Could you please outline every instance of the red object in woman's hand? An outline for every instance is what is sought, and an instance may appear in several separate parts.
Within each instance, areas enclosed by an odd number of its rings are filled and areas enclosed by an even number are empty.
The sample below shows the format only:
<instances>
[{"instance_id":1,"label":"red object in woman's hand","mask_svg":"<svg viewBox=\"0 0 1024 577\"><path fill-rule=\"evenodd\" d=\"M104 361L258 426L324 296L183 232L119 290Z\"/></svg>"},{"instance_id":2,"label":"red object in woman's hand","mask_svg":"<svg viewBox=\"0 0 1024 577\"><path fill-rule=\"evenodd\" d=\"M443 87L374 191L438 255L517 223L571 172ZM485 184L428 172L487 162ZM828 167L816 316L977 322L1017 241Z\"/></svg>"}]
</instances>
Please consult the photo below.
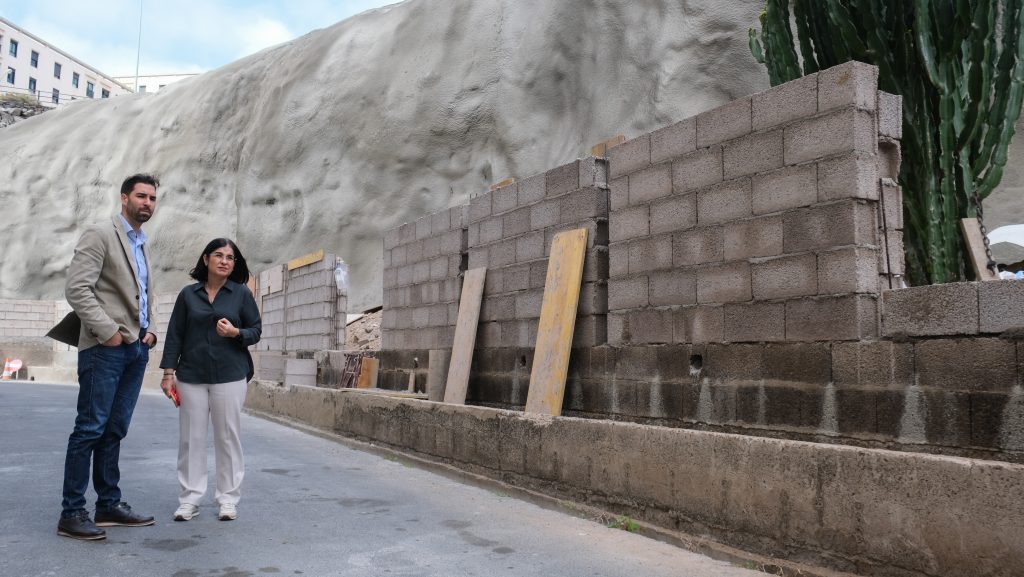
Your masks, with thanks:
<instances>
[{"instance_id":1,"label":"red object in woman's hand","mask_svg":"<svg viewBox=\"0 0 1024 577\"><path fill-rule=\"evenodd\" d=\"M172 385L170 391L171 398L177 408L180 406L180 398L176 386Z\"/></svg>"}]
</instances>

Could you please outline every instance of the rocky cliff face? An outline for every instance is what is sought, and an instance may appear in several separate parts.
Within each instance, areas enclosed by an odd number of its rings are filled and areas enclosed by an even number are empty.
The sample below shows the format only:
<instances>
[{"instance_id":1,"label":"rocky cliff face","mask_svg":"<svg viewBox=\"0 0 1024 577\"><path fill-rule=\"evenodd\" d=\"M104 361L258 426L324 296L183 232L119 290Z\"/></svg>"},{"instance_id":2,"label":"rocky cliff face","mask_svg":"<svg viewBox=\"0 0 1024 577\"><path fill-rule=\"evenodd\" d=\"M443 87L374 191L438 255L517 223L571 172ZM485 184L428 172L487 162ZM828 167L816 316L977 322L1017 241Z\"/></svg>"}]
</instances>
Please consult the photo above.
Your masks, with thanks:
<instances>
[{"instance_id":1,"label":"rocky cliff face","mask_svg":"<svg viewBox=\"0 0 1024 577\"><path fill-rule=\"evenodd\" d=\"M380 231L435 209L462 202L491 183L509 176L525 177L585 154L591 144L619 133L637 134L767 86L766 74L747 52L746 30L762 7L761 0L707 1L483 0L411 0L391 7L372 11L168 88L160 93L78 103L5 129L0 157L0 196L9 218L0 233L5 252L0 297L60 297L66 265L81 227L116 209L118 183L131 172L152 171L163 179L157 215L148 226L163 288L176 291L207 239L221 235L233 236L256 269L324 247L352 264L353 310L380 302Z\"/></svg>"},{"instance_id":2,"label":"rocky cliff face","mask_svg":"<svg viewBox=\"0 0 1024 577\"><path fill-rule=\"evenodd\" d=\"M749 55L746 32L763 6L763 0L412 0L371 11L152 94L79 102L3 129L0 151L0 196L6 215L0 238L4 251L0 298L59 298L63 292L64 272L81 227L117 210L119 181L131 173L150 170L162 179L157 214L148 227L162 291L177 290L207 240L216 236L234 236L255 270L321 248L339 254L352 265L352 310L380 303L381 231L428 212L461 202L506 176L524 177L585 155L590 145L621 132L630 137L767 87L766 73Z\"/></svg>"}]
</instances>

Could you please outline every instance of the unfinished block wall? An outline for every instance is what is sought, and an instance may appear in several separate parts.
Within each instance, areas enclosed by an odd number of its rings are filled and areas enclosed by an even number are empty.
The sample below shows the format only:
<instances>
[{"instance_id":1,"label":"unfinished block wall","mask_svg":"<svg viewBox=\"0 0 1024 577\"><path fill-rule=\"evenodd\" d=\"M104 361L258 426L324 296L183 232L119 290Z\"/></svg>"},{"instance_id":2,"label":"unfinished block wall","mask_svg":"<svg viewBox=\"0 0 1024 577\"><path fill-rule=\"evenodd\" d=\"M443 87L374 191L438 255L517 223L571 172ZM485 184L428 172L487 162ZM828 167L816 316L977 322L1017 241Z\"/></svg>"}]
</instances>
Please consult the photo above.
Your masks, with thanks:
<instances>
[{"instance_id":1,"label":"unfinished block wall","mask_svg":"<svg viewBox=\"0 0 1024 577\"><path fill-rule=\"evenodd\" d=\"M257 274L255 297L261 311L262 338L254 347L254 361L258 378L277 381L287 381L288 358L294 360L297 356L312 358L312 351L338 349L345 341L347 295L338 290L334 273L335 267L339 260L335 254L324 254L321 258L308 262L295 262L274 266ZM309 369L308 364L293 363L295 374L304 376Z\"/></svg>"},{"instance_id":2,"label":"unfinished block wall","mask_svg":"<svg viewBox=\"0 0 1024 577\"><path fill-rule=\"evenodd\" d=\"M419 350L448 348L452 346L461 290L461 272L465 269L464 254L467 248L467 230L468 206L459 206L441 211L387 231L384 235L382 348L394 350Z\"/></svg>"}]
</instances>

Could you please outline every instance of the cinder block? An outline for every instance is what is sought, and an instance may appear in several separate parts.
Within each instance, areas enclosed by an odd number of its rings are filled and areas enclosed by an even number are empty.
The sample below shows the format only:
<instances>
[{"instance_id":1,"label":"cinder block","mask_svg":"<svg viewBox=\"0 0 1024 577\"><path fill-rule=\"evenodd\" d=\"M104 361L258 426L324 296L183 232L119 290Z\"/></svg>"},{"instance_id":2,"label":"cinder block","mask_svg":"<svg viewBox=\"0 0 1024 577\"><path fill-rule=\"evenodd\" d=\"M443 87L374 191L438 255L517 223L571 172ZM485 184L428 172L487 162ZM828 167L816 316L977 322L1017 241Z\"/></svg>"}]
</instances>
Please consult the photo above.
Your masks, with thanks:
<instances>
[{"instance_id":1,"label":"cinder block","mask_svg":"<svg viewBox=\"0 0 1024 577\"><path fill-rule=\"evenodd\" d=\"M818 293L817 272L817 260L815 254L811 253L796 254L755 261L751 265L753 299L757 300L778 299L813 295Z\"/></svg>"},{"instance_id":2,"label":"cinder block","mask_svg":"<svg viewBox=\"0 0 1024 577\"><path fill-rule=\"evenodd\" d=\"M696 150L696 119L692 117L658 130L650 134L651 144L651 162L655 164Z\"/></svg>"},{"instance_id":3,"label":"cinder block","mask_svg":"<svg viewBox=\"0 0 1024 577\"><path fill-rule=\"evenodd\" d=\"M609 269L610 278L614 278L627 276L629 272L628 267L628 243L626 242L612 244L608 247Z\"/></svg>"},{"instance_id":4,"label":"cinder block","mask_svg":"<svg viewBox=\"0 0 1024 577\"><path fill-rule=\"evenodd\" d=\"M545 233L542 231L534 231L520 236L515 239L516 245L516 262L526 262L538 259L543 258L545 254Z\"/></svg>"},{"instance_id":5,"label":"cinder block","mask_svg":"<svg viewBox=\"0 0 1024 577\"><path fill-rule=\"evenodd\" d=\"M515 309L515 295L496 295L483 298L481 307L480 318L483 321L495 321L512 320L516 318Z\"/></svg>"},{"instance_id":6,"label":"cinder block","mask_svg":"<svg viewBox=\"0 0 1024 577\"><path fill-rule=\"evenodd\" d=\"M751 300L751 272L749 263L745 261L736 261L728 263L708 266L698 269L697 274L697 302L702 304L707 303L719 303L742 302Z\"/></svg>"},{"instance_id":7,"label":"cinder block","mask_svg":"<svg viewBox=\"0 0 1024 577\"><path fill-rule=\"evenodd\" d=\"M467 230L468 232L468 240L469 246L477 246L481 244L480 234L481 226L481 222L470 224Z\"/></svg>"},{"instance_id":8,"label":"cinder block","mask_svg":"<svg viewBox=\"0 0 1024 577\"><path fill-rule=\"evenodd\" d=\"M504 213L519 207L518 194L518 184L515 182L491 191L492 197L492 214L496 215Z\"/></svg>"},{"instance_id":9,"label":"cinder block","mask_svg":"<svg viewBox=\"0 0 1024 577\"><path fill-rule=\"evenodd\" d=\"M837 250L818 253L818 294L865 293L879 294L877 273L878 249L849 247Z\"/></svg>"},{"instance_id":10,"label":"cinder block","mask_svg":"<svg viewBox=\"0 0 1024 577\"><path fill-rule=\"evenodd\" d=\"M428 260L435 258L441 254L440 246L441 244L441 237L432 236L423 240L423 258Z\"/></svg>"},{"instance_id":11,"label":"cinder block","mask_svg":"<svg viewBox=\"0 0 1024 577\"><path fill-rule=\"evenodd\" d=\"M864 110L875 110L877 100L878 82L878 68L861 62L851 61L818 72L818 111L823 112L834 109L852 106Z\"/></svg>"},{"instance_id":12,"label":"cinder block","mask_svg":"<svg viewBox=\"0 0 1024 577\"><path fill-rule=\"evenodd\" d=\"M723 145L723 175L726 180L775 169L783 167L783 130L772 131L751 134L729 142Z\"/></svg>"},{"instance_id":13,"label":"cinder block","mask_svg":"<svg viewBox=\"0 0 1024 577\"><path fill-rule=\"evenodd\" d=\"M1016 353L1014 341L995 338L961 338L957 339L926 339L915 344L915 366L919 386L932 387L948 390L995 391L1008 391L1020 382L1016 367Z\"/></svg>"},{"instance_id":14,"label":"cinder block","mask_svg":"<svg viewBox=\"0 0 1024 577\"><path fill-rule=\"evenodd\" d=\"M572 162L549 170L545 173L546 191L547 197L557 196L580 188L579 183L579 161Z\"/></svg>"},{"instance_id":15,"label":"cinder block","mask_svg":"<svg viewBox=\"0 0 1024 577\"><path fill-rule=\"evenodd\" d=\"M827 384L831 379L831 359L829 343L777 343L764 346L763 354L764 379L775 383L797 383L812 384L821 386Z\"/></svg>"},{"instance_id":16,"label":"cinder block","mask_svg":"<svg viewBox=\"0 0 1024 577\"><path fill-rule=\"evenodd\" d=\"M877 94L878 100L878 113L879 135L899 140L902 139L902 126L903 122L902 111L902 96L879 91Z\"/></svg>"},{"instance_id":17,"label":"cinder block","mask_svg":"<svg viewBox=\"0 0 1024 577\"><path fill-rule=\"evenodd\" d=\"M763 378L763 353L764 345L758 344L737 344L709 344L705 350L702 375L710 379L725 380L751 380Z\"/></svg>"},{"instance_id":18,"label":"cinder block","mask_svg":"<svg viewBox=\"0 0 1024 577\"><path fill-rule=\"evenodd\" d=\"M780 255L783 251L783 221L781 216L769 216L729 223L724 226L724 260L744 259L754 257L764 257Z\"/></svg>"},{"instance_id":19,"label":"cinder block","mask_svg":"<svg viewBox=\"0 0 1024 577\"><path fill-rule=\"evenodd\" d=\"M389 250L394 248L399 245L400 237L399 228L393 228L386 231L383 238L384 246L384 250Z\"/></svg>"},{"instance_id":20,"label":"cinder block","mask_svg":"<svg viewBox=\"0 0 1024 577\"><path fill-rule=\"evenodd\" d=\"M696 303L696 273L692 270L676 270L652 272L649 276L649 301L652 306L689 305Z\"/></svg>"},{"instance_id":21,"label":"cinder block","mask_svg":"<svg viewBox=\"0 0 1024 577\"><path fill-rule=\"evenodd\" d=\"M965 282L923 286L882 292L882 307L883 333L885 337L902 336L965 335L977 334L979 327L979 304L977 284Z\"/></svg>"},{"instance_id":22,"label":"cinder block","mask_svg":"<svg viewBox=\"0 0 1024 577\"><path fill-rule=\"evenodd\" d=\"M504 214L502 218L502 238L512 238L531 230L531 210L527 206Z\"/></svg>"},{"instance_id":23,"label":"cinder block","mask_svg":"<svg viewBox=\"0 0 1024 577\"><path fill-rule=\"evenodd\" d=\"M571 192L561 198L560 217L560 223L574 223L590 219L608 218L608 191L602 188L594 187L589 187Z\"/></svg>"},{"instance_id":24,"label":"cinder block","mask_svg":"<svg viewBox=\"0 0 1024 577\"><path fill-rule=\"evenodd\" d=\"M470 207L468 203L467 204L456 206L449 209L450 215L451 226L452 230L465 228L469 224L469 220Z\"/></svg>"},{"instance_id":25,"label":"cinder block","mask_svg":"<svg viewBox=\"0 0 1024 577\"><path fill-rule=\"evenodd\" d=\"M818 201L817 180L817 167L813 164L782 168L767 173L755 175L752 179L752 210L755 215L764 214L812 205Z\"/></svg>"},{"instance_id":26,"label":"cinder block","mask_svg":"<svg viewBox=\"0 0 1024 577\"><path fill-rule=\"evenodd\" d=\"M646 134L625 142L608 150L609 164L609 178L614 179L646 167L651 164L650 143L650 134Z\"/></svg>"},{"instance_id":27,"label":"cinder block","mask_svg":"<svg viewBox=\"0 0 1024 577\"><path fill-rule=\"evenodd\" d=\"M724 341L724 306L698 306L683 307L673 311L674 323L674 341L678 343L688 343L695 344Z\"/></svg>"},{"instance_id":28,"label":"cinder block","mask_svg":"<svg viewBox=\"0 0 1024 577\"><path fill-rule=\"evenodd\" d=\"M579 160L579 188L593 187L606 188L608 181L607 162L604 158L590 157Z\"/></svg>"},{"instance_id":29,"label":"cinder block","mask_svg":"<svg viewBox=\"0 0 1024 577\"><path fill-rule=\"evenodd\" d=\"M628 176L623 176L609 182L609 197L610 209L614 211L625 207L629 205L629 187Z\"/></svg>"},{"instance_id":30,"label":"cinder block","mask_svg":"<svg viewBox=\"0 0 1024 577\"><path fill-rule=\"evenodd\" d=\"M695 226L697 218L696 209L696 194L683 194L652 202L650 206L650 231L652 235L689 229Z\"/></svg>"},{"instance_id":31,"label":"cinder block","mask_svg":"<svg viewBox=\"0 0 1024 577\"><path fill-rule=\"evenodd\" d=\"M864 153L852 153L840 157L823 160L817 163L818 193L818 202L823 202L847 198L860 198L872 200L878 200L878 169L874 158Z\"/></svg>"},{"instance_id":32,"label":"cinder block","mask_svg":"<svg viewBox=\"0 0 1024 577\"><path fill-rule=\"evenodd\" d=\"M629 174L629 204L634 205L648 202L654 199L664 197L672 193L672 171L670 163L666 162Z\"/></svg>"},{"instance_id":33,"label":"cinder block","mask_svg":"<svg viewBox=\"0 0 1024 577\"><path fill-rule=\"evenodd\" d=\"M431 275L431 266L429 261L421 261L414 264L413 282L418 283L429 282Z\"/></svg>"},{"instance_id":34,"label":"cinder block","mask_svg":"<svg viewBox=\"0 0 1024 577\"><path fill-rule=\"evenodd\" d=\"M897 343L886 341L835 342L832 346L832 378L837 386L904 387L914 384L914 356L913 345L908 343Z\"/></svg>"},{"instance_id":35,"label":"cinder block","mask_svg":"<svg viewBox=\"0 0 1024 577\"><path fill-rule=\"evenodd\" d=\"M752 95L752 130L761 130L786 123L797 119L814 115L817 110L817 74L811 74L771 88L762 92Z\"/></svg>"},{"instance_id":36,"label":"cinder block","mask_svg":"<svg viewBox=\"0 0 1024 577\"><path fill-rule=\"evenodd\" d=\"M607 343L607 324L605 315L577 316L574 329L572 344L573 348L592 347L603 345ZM536 341L535 336L532 342Z\"/></svg>"},{"instance_id":37,"label":"cinder block","mask_svg":"<svg viewBox=\"0 0 1024 577\"><path fill-rule=\"evenodd\" d=\"M649 224L649 205L639 205L612 212L609 218L609 242L616 242L649 235L650 231Z\"/></svg>"},{"instance_id":38,"label":"cinder block","mask_svg":"<svg viewBox=\"0 0 1024 577\"><path fill-rule=\"evenodd\" d=\"M488 257L488 268L490 269L507 266L516 262L516 243L515 239L507 239L489 246Z\"/></svg>"},{"instance_id":39,"label":"cinder block","mask_svg":"<svg viewBox=\"0 0 1024 577\"><path fill-rule=\"evenodd\" d=\"M470 247L468 253L468 269L482 268L489 268L489 249L487 245L483 247ZM399 285L407 283L401 283L401 274L399 274ZM490 271L488 271L488 275L490 275Z\"/></svg>"},{"instance_id":40,"label":"cinder block","mask_svg":"<svg viewBox=\"0 0 1024 577\"><path fill-rule=\"evenodd\" d=\"M476 342L476 348L495 348L503 346L501 327L502 323L498 322L481 322L478 327Z\"/></svg>"},{"instance_id":41,"label":"cinder block","mask_svg":"<svg viewBox=\"0 0 1024 577\"><path fill-rule=\"evenodd\" d=\"M697 221L699 225L715 224L749 217L752 213L751 196L751 178L741 178L708 187L697 192Z\"/></svg>"},{"instance_id":42,"label":"cinder block","mask_svg":"<svg viewBox=\"0 0 1024 577\"><path fill-rule=\"evenodd\" d=\"M610 313L606 316L607 330L607 342L611 345L618 345L628 343L632 335L627 326L627 322L628 312L619 312L615 313Z\"/></svg>"},{"instance_id":43,"label":"cinder block","mask_svg":"<svg viewBox=\"0 0 1024 577\"><path fill-rule=\"evenodd\" d=\"M518 182L517 194L519 206L528 206L541 201L546 197L546 178L544 174L537 174L524 179Z\"/></svg>"},{"instance_id":44,"label":"cinder block","mask_svg":"<svg viewBox=\"0 0 1024 577\"><path fill-rule=\"evenodd\" d=\"M809 297L786 301L786 338L790 341L821 341L856 340L878 336L878 318L877 303L874 297L859 295L843 295L845 296Z\"/></svg>"},{"instance_id":45,"label":"cinder block","mask_svg":"<svg viewBox=\"0 0 1024 577\"><path fill-rule=\"evenodd\" d=\"M442 257L430 261L430 274L429 279L432 281L440 281L448 277L449 267L448 257Z\"/></svg>"},{"instance_id":46,"label":"cinder block","mask_svg":"<svg viewBox=\"0 0 1024 577\"><path fill-rule=\"evenodd\" d=\"M492 215L492 192L486 192L470 198L469 206L469 215L470 223L477 222Z\"/></svg>"},{"instance_id":47,"label":"cinder block","mask_svg":"<svg viewBox=\"0 0 1024 577\"><path fill-rule=\"evenodd\" d=\"M980 333L1000 333L1009 331L1018 334L1024 333L1024 281L1016 280L1002 280L977 283L979 306Z\"/></svg>"},{"instance_id":48,"label":"cinder block","mask_svg":"<svg viewBox=\"0 0 1024 577\"><path fill-rule=\"evenodd\" d=\"M515 317L519 319L525 319L540 318L541 306L543 298L543 291L537 290L529 291L520 292L514 295L515 301Z\"/></svg>"},{"instance_id":49,"label":"cinder block","mask_svg":"<svg viewBox=\"0 0 1024 577\"><path fill-rule=\"evenodd\" d=\"M547 258L546 259L530 263L530 288L544 288L546 284L546 279L548 264ZM585 260L585 268L586 266L586 258Z\"/></svg>"},{"instance_id":50,"label":"cinder block","mask_svg":"<svg viewBox=\"0 0 1024 577\"><path fill-rule=\"evenodd\" d=\"M431 215L431 236L439 236L445 234L451 230L451 214L450 209L447 208Z\"/></svg>"},{"instance_id":51,"label":"cinder block","mask_svg":"<svg viewBox=\"0 0 1024 577\"><path fill-rule=\"evenodd\" d=\"M432 217L428 216L426 217L422 217L416 220L416 240L422 240L431 236L432 232Z\"/></svg>"},{"instance_id":52,"label":"cinder block","mask_svg":"<svg viewBox=\"0 0 1024 577\"><path fill-rule=\"evenodd\" d=\"M479 225L479 241L482 245L496 242L500 240L504 237L503 228L504 218L498 217L486 218L474 224Z\"/></svg>"},{"instance_id":53,"label":"cinder block","mask_svg":"<svg viewBox=\"0 0 1024 577\"><path fill-rule=\"evenodd\" d=\"M529 208L530 212L530 229L536 231L543 230L552 226L556 226L560 221L560 210L561 202L558 200L550 200L531 205Z\"/></svg>"},{"instance_id":54,"label":"cinder block","mask_svg":"<svg viewBox=\"0 0 1024 577\"><path fill-rule=\"evenodd\" d=\"M416 226L414 222L412 223L404 223L399 229L400 239L399 244L405 244L413 242L416 240Z\"/></svg>"},{"instance_id":55,"label":"cinder block","mask_svg":"<svg viewBox=\"0 0 1024 577\"><path fill-rule=\"evenodd\" d=\"M503 292L510 292L526 290L531 288L529 275L531 264L514 265L500 269L502 274L503 282Z\"/></svg>"},{"instance_id":56,"label":"cinder block","mask_svg":"<svg viewBox=\"0 0 1024 577\"><path fill-rule=\"evenodd\" d=\"M608 303L609 311L623 310L649 306L648 286L648 277L643 275L624 278L610 279L608 283Z\"/></svg>"},{"instance_id":57,"label":"cinder block","mask_svg":"<svg viewBox=\"0 0 1024 577\"><path fill-rule=\"evenodd\" d=\"M723 180L723 156L722 147L717 145L712 147L698 150L675 159L672 163L672 178L674 192L678 193L707 187Z\"/></svg>"},{"instance_id":58,"label":"cinder block","mask_svg":"<svg viewBox=\"0 0 1024 577\"><path fill-rule=\"evenodd\" d=\"M673 315L671 311L654 309L630 311L626 317L627 326L623 329L623 334L629 336L628 342L638 344L665 344L673 342Z\"/></svg>"},{"instance_id":59,"label":"cinder block","mask_svg":"<svg viewBox=\"0 0 1024 577\"><path fill-rule=\"evenodd\" d=\"M577 315L602 315L607 313L608 307L608 299L607 284L595 282L584 282L582 286L578 304Z\"/></svg>"},{"instance_id":60,"label":"cinder block","mask_svg":"<svg viewBox=\"0 0 1024 577\"><path fill-rule=\"evenodd\" d=\"M504 269L494 269L492 270L487 270L485 274L484 287L484 295L486 296L495 295L504 292Z\"/></svg>"},{"instance_id":61,"label":"cinder block","mask_svg":"<svg viewBox=\"0 0 1024 577\"><path fill-rule=\"evenodd\" d=\"M701 114L696 117L696 144L698 148L703 148L749 134L752 130L751 119L751 97L745 97Z\"/></svg>"},{"instance_id":62,"label":"cinder block","mask_svg":"<svg viewBox=\"0 0 1024 577\"><path fill-rule=\"evenodd\" d=\"M662 236L637 239L632 241L628 245L628 265L630 274L634 274L647 271L673 268L673 241L671 235L662 235Z\"/></svg>"},{"instance_id":63,"label":"cinder block","mask_svg":"<svg viewBox=\"0 0 1024 577\"><path fill-rule=\"evenodd\" d=\"M874 153L877 147L877 137L872 113L848 108L840 110L821 116L797 122L784 128L784 156L786 164L791 165L839 154L851 152Z\"/></svg>"},{"instance_id":64,"label":"cinder block","mask_svg":"<svg viewBox=\"0 0 1024 577\"><path fill-rule=\"evenodd\" d=\"M723 308L724 318L724 340L728 342L743 342L780 341L785 339L785 304L781 302L759 303L725 304Z\"/></svg>"},{"instance_id":65,"label":"cinder block","mask_svg":"<svg viewBox=\"0 0 1024 577\"><path fill-rule=\"evenodd\" d=\"M788 212L783 215L783 228L784 252L789 253L826 249L848 245L866 245L877 246L878 241L874 206L861 201L850 200Z\"/></svg>"},{"instance_id":66,"label":"cinder block","mask_svg":"<svg viewBox=\"0 0 1024 577\"><path fill-rule=\"evenodd\" d=\"M883 221L882 219L883 228L897 230L903 229L903 209L902 190L893 179L882 179L880 188L881 192L882 207Z\"/></svg>"},{"instance_id":67,"label":"cinder block","mask_svg":"<svg viewBox=\"0 0 1024 577\"><path fill-rule=\"evenodd\" d=\"M705 227L677 233L673 235L673 265L678 266L686 266L709 263L720 262L724 256L723 228L719 227Z\"/></svg>"}]
</instances>

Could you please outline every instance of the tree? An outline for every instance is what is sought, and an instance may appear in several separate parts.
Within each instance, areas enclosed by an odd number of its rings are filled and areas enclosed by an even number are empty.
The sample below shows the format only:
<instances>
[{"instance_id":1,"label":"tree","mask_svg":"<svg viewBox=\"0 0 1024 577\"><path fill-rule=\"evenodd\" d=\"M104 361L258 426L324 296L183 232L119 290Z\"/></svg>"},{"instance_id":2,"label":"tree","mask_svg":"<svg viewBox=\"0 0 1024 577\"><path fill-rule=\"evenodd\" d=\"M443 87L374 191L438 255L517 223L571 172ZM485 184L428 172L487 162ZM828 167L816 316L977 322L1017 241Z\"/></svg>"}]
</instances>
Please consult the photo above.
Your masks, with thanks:
<instances>
[{"instance_id":1,"label":"tree","mask_svg":"<svg viewBox=\"0 0 1024 577\"><path fill-rule=\"evenodd\" d=\"M767 68L772 86L854 59L878 66L880 89L903 96L903 161L899 178L903 191L905 218L904 242L909 280L915 285L965 280L969 267L958 219L981 215L981 202L1000 182L1024 93L1024 28L1023 0L768 0L760 19L762 32L750 29L751 52Z\"/></svg>"}]
</instances>

